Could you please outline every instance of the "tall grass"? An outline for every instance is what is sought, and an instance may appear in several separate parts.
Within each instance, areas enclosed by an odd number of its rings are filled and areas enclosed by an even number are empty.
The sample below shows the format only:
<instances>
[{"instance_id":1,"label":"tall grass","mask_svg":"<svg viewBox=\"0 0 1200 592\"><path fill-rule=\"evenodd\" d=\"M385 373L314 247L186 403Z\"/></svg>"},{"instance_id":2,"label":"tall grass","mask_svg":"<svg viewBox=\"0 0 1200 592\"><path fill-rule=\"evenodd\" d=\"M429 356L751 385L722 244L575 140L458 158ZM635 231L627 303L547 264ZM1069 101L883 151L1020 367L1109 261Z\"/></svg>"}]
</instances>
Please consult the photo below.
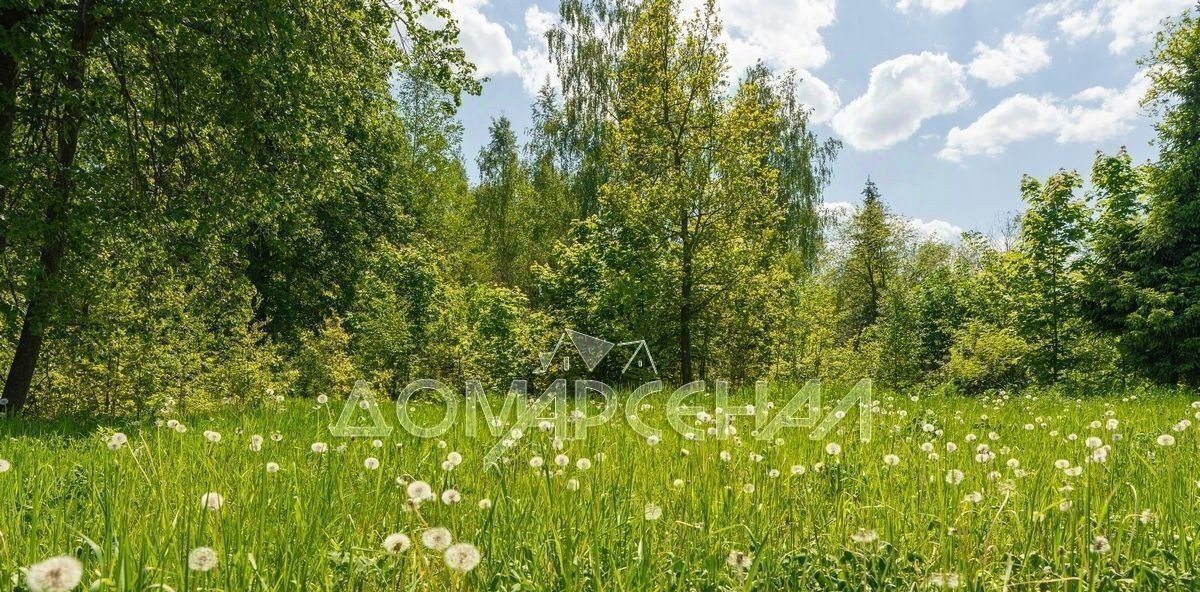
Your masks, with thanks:
<instances>
[{"instance_id":1,"label":"tall grass","mask_svg":"<svg viewBox=\"0 0 1200 592\"><path fill-rule=\"evenodd\" d=\"M708 438L708 425L696 425L697 442L667 429L662 399L648 399L638 416L664 433L655 445L631 430L620 412L610 424L556 450L551 435L532 428L516 441L498 467L484 467L481 460L497 439L466 436L462 423L441 439L419 439L397 432L380 442L332 438L329 429L341 408L294 401L258 410L179 419L188 429L183 433L155 423L101 427L6 420L0 424L0 454L12 467L0 476L0 589L24 587L23 568L54 555L73 554L85 564L82 588L101 590L777 590L914 588L1029 589L1196 588L1200 559L1196 530L1200 520L1200 444L1191 400L1181 396L1072 400L1050 396L977 399L880 397L872 441L858 442L854 413L824 440L813 441L805 429L786 429L775 442L758 442L751 417L736 419L737 437ZM421 546L420 533L438 525L482 551L481 565L464 575L446 568L441 553ZM433 499L412 508L405 486L416 479L430 483L436 494L456 488L463 500L451 506ZM220 566L209 572L188 571L187 554L200 545L217 550ZM386 554L380 543L393 531L409 534L414 546L402 554ZM413 404L413 415L428 426L442 417L439 405ZM219 512L202 509L201 495L217 491L225 500ZM1087 438L1098 438L1107 453L1103 462L1093 461ZM129 443L113 451L105 444L116 430L128 434ZM451 451L462 453L463 464L445 471L443 464ZM260 452L248 445L254 433L266 438ZM218 444L205 439L205 430L222 434ZM317 441L330 445L324 455L311 450ZM736 551L748 557L739 567L729 556ZM380 460L378 470L363 466L368 456ZM1176 439L1172 446L1157 443L1164 433ZM546 462L535 470L528 462L536 455ZM830 441L842 447L837 457L828 453ZM279 463L280 471L268 475L267 462ZM894 467L883 462L891 453L900 458ZM390 402L384 416L396 424Z\"/></svg>"}]
</instances>

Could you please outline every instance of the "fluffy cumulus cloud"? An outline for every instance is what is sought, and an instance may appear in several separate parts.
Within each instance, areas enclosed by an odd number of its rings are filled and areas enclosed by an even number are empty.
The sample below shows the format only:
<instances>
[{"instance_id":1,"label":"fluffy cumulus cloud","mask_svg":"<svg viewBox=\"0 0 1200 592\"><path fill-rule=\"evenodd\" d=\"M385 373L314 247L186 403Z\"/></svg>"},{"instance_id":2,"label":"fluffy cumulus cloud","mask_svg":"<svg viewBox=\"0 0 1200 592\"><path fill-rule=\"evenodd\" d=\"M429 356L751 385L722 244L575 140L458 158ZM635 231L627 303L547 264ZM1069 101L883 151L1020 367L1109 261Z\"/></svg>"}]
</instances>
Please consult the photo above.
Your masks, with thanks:
<instances>
[{"instance_id":1,"label":"fluffy cumulus cloud","mask_svg":"<svg viewBox=\"0 0 1200 592\"><path fill-rule=\"evenodd\" d=\"M724 24L723 40L728 50L729 65L736 76L760 60L779 71L796 70L799 80L797 91L799 98L813 109L813 119L820 122L827 121L840 108L840 99L833 89L812 72L826 63L831 58L820 31L836 21L836 0L717 0L716 5ZM682 7L685 15L690 15L704 4L701 0L683 0Z\"/></svg>"},{"instance_id":2,"label":"fluffy cumulus cloud","mask_svg":"<svg viewBox=\"0 0 1200 592\"><path fill-rule=\"evenodd\" d=\"M958 163L968 156L1003 154L1009 145L1038 137L1051 136L1060 144L1075 142L1097 142L1128 133L1140 112L1139 101L1148 88L1148 79L1139 73L1125 88L1118 89L1099 87L1088 89L1064 101L1049 95L1037 97L1021 94L1006 99L966 128L956 127L949 132L945 146L938 157Z\"/></svg>"},{"instance_id":3,"label":"fluffy cumulus cloud","mask_svg":"<svg viewBox=\"0 0 1200 592\"><path fill-rule=\"evenodd\" d=\"M905 55L879 64L872 69L866 93L853 101L833 118L832 125L841 137L854 148L866 151L883 149L908 139L918 131L925 120L956 111L969 100L970 95L963 83L965 76L963 66L952 61L946 54L925 53Z\"/></svg>"},{"instance_id":4,"label":"fluffy cumulus cloud","mask_svg":"<svg viewBox=\"0 0 1200 592\"><path fill-rule=\"evenodd\" d=\"M919 219L909 219L905 221L909 227L917 236L926 240L936 241L946 243L955 243L959 241L964 230L960 227L944 220L937 219L926 221Z\"/></svg>"},{"instance_id":5,"label":"fluffy cumulus cloud","mask_svg":"<svg viewBox=\"0 0 1200 592\"><path fill-rule=\"evenodd\" d=\"M935 14L945 14L959 10L965 6L967 0L898 0L894 6L898 11L906 13L910 11L914 8L919 8Z\"/></svg>"},{"instance_id":6,"label":"fluffy cumulus cloud","mask_svg":"<svg viewBox=\"0 0 1200 592\"><path fill-rule=\"evenodd\" d=\"M542 10L534 4L525 10L524 19L528 47L517 52L517 57L521 64L520 74L525 90L532 94L541 88L548 80L556 87L558 82L554 67L549 57L549 52L546 34L557 25L558 19L557 15Z\"/></svg>"},{"instance_id":7,"label":"fluffy cumulus cloud","mask_svg":"<svg viewBox=\"0 0 1200 592\"><path fill-rule=\"evenodd\" d=\"M974 49L975 57L968 67L968 71L973 77L983 80L988 86L996 88L1012 84L1025 75L1038 71L1050 65L1051 59L1045 42L1031 35L1015 34L1007 34L998 47L991 47L981 42Z\"/></svg>"},{"instance_id":8,"label":"fluffy cumulus cloud","mask_svg":"<svg viewBox=\"0 0 1200 592\"><path fill-rule=\"evenodd\" d=\"M468 58L477 68L476 75L483 77L516 76L520 78L525 89L531 94L537 91L553 73L553 66L549 59L546 33L557 23L557 15L542 10L533 4L524 11L524 32L523 47L517 50L505 27L489 18L484 10L491 6L491 0L456 0L444 4L461 29L459 41ZM426 17L430 26L439 26L435 18Z\"/></svg>"},{"instance_id":9,"label":"fluffy cumulus cloud","mask_svg":"<svg viewBox=\"0 0 1200 592\"><path fill-rule=\"evenodd\" d=\"M1034 20L1056 19L1058 28L1062 34L1070 40L1076 41L1096 36L1109 37L1109 50L1115 54L1120 54L1140 44L1152 40L1163 19L1178 15L1195 4L1195 0L1050 0L1031 9L1028 14Z\"/></svg>"}]
</instances>

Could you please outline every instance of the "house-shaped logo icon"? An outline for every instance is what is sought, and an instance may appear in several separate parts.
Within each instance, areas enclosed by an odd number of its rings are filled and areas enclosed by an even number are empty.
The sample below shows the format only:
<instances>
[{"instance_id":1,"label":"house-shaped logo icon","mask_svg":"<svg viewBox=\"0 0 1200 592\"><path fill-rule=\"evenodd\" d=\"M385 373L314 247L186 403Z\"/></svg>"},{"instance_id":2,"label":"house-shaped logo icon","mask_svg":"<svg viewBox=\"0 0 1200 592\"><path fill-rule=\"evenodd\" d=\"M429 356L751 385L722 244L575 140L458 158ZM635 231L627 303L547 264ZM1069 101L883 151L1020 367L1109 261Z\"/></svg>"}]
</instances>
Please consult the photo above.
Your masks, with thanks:
<instances>
[{"instance_id":1,"label":"house-shaped logo icon","mask_svg":"<svg viewBox=\"0 0 1200 592\"><path fill-rule=\"evenodd\" d=\"M556 364L561 372L570 372L573 360L581 361L587 373L595 372L608 355L615 350L626 360L621 367L620 373L624 374L634 369L648 370L657 376L657 369L646 340L631 341L616 343L568 329L562 334L552 350L540 355L540 365L534 374L547 374Z\"/></svg>"}]
</instances>

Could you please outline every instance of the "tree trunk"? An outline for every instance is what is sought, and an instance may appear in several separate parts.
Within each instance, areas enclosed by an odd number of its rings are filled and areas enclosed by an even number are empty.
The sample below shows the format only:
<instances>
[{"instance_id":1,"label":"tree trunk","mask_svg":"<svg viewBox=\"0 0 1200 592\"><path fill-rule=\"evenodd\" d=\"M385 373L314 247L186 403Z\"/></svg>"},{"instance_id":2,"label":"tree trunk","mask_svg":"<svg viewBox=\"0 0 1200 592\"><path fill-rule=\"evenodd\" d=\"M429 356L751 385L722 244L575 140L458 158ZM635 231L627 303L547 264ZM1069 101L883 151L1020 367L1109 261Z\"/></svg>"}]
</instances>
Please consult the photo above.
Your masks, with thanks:
<instances>
[{"instance_id":1,"label":"tree trunk","mask_svg":"<svg viewBox=\"0 0 1200 592\"><path fill-rule=\"evenodd\" d=\"M65 225L73 184L73 170L83 116L82 98L86 66L86 55L97 27L90 0L82 0L78 6L77 20L72 38L72 54L68 61L63 79L65 102L57 136L56 169L50 201L45 210L45 224L43 232L38 271L27 293L27 303L22 329L2 395L9 401L9 409L18 410L25 405L44 341L46 326L58 294L56 284L60 278L61 265L65 251Z\"/></svg>"},{"instance_id":2,"label":"tree trunk","mask_svg":"<svg viewBox=\"0 0 1200 592\"><path fill-rule=\"evenodd\" d=\"M684 237L681 271L680 331L679 337L680 353L680 367L682 384L687 384L693 381L692 356L692 343L691 326L693 313L692 308L692 284L693 278L692 259L687 242L688 230L688 219L685 212L681 217L682 236Z\"/></svg>"}]
</instances>

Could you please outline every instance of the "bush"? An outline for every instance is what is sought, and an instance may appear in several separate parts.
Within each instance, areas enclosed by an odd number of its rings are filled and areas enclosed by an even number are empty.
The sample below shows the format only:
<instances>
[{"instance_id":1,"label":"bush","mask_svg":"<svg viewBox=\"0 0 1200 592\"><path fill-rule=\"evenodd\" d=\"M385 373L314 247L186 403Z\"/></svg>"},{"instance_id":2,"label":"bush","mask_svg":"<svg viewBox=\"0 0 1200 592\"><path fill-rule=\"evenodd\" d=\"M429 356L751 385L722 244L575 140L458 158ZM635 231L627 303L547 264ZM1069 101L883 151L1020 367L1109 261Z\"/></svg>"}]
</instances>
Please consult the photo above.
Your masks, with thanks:
<instances>
[{"instance_id":1,"label":"bush","mask_svg":"<svg viewBox=\"0 0 1200 592\"><path fill-rule=\"evenodd\" d=\"M1012 330L974 321L960 331L951 350L951 358L946 368L947 378L959 389L966 393L978 393L994 389L1019 389L1028 385L1030 380L1025 361L1032 348Z\"/></svg>"},{"instance_id":2,"label":"bush","mask_svg":"<svg viewBox=\"0 0 1200 592\"><path fill-rule=\"evenodd\" d=\"M340 318L335 316L327 319L323 327L316 332L302 335L299 351L295 358L296 386L298 395L313 397L323 394L335 398L348 396L354 382L360 378L349 355L350 335L343 327Z\"/></svg>"}]
</instances>

